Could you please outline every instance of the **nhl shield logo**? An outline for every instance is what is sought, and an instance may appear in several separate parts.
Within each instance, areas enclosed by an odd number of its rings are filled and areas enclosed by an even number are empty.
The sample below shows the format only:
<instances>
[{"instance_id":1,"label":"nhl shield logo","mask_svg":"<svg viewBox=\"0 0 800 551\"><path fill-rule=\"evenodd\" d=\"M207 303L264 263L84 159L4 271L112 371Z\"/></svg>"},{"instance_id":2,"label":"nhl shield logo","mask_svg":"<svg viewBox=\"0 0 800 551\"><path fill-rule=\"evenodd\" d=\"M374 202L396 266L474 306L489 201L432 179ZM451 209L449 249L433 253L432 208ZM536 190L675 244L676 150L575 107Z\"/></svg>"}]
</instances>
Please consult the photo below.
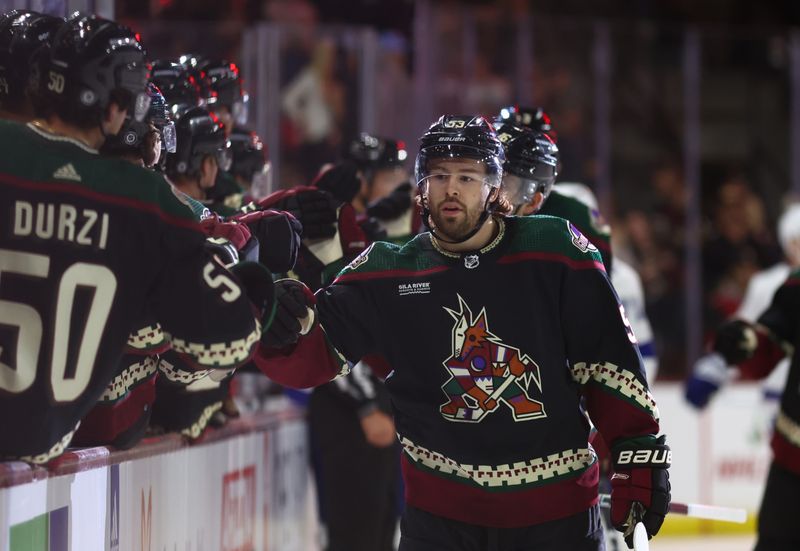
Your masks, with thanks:
<instances>
[{"instance_id":1,"label":"nhl shield logo","mask_svg":"<svg viewBox=\"0 0 800 551\"><path fill-rule=\"evenodd\" d=\"M464 257L464 264L467 269L473 269L478 267L480 262L479 255L473 254L472 255L468 255Z\"/></svg>"},{"instance_id":2,"label":"nhl shield logo","mask_svg":"<svg viewBox=\"0 0 800 551\"><path fill-rule=\"evenodd\" d=\"M445 309L455 321L452 331L452 355L442 363L451 377L442 387L448 401L440 406L440 412L446 420L457 422L478 423L488 414L497 410L502 402L511 410L514 421L526 421L546 417L543 403L532 399L529 395L530 383L534 383L541 394L541 381L539 367L528 355L521 353L519 349L505 344L489 330L488 318L484 307L476 318L462 297L457 294L460 310Z\"/></svg>"}]
</instances>

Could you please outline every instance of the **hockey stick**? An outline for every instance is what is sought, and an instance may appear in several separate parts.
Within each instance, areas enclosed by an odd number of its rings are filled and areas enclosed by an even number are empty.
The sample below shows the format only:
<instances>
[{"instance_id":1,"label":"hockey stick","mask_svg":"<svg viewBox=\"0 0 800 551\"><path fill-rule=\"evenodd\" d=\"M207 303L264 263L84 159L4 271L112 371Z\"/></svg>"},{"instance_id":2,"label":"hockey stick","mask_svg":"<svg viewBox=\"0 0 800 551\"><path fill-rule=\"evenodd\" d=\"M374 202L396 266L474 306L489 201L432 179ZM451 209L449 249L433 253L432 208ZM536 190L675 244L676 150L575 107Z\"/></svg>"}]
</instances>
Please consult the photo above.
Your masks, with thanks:
<instances>
[{"instance_id":1,"label":"hockey stick","mask_svg":"<svg viewBox=\"0 0 800 551\"><path fill-rule=\"evenodd\" d=\"M497 401L510 384L516 380L516 377L513 377L509 372L509 375L493 393L488 397L486 401L492 400ZM472 418L471 420L476 422L481 420L484 415L490 411L495 411L493 410L500 406L497 404L494 409L490 410L484 409L481 408Z\"/></svg>"},{"instance_id":2,"label":"hockey stick","mask_svg":"<svg viewBox=\"0 0 800 551\"><path fill-rule=\"evenodd\" d=\"M744 523L747 518L747 512L743 509L701 504L671 502L669 509L670 513L694 518L736 523ZM600 494L600 506L604 508L610 508L611 504L611 498L610 494Z\"/></svg>"},{"instance_id":3,"label":"hockey stick","mask_svg":"<svg viewBox=\"0 0 800 551\"><path fill-rule=\"evenodd\" d=\"M634 551L649 551L649 540L647 532L642 522L637 522L634 529L633 536L633 547Z\"/></svg>"}]
</instances>

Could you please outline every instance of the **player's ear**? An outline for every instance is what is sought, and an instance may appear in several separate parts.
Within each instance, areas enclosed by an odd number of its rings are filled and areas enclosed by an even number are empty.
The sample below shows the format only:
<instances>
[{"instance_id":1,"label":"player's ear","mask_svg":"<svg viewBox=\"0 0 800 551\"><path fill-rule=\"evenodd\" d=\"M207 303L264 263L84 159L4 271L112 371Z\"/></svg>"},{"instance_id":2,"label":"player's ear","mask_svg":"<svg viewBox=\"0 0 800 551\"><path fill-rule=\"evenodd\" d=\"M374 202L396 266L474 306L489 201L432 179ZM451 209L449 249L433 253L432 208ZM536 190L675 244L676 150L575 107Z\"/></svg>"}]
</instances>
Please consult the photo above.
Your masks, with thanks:
<instances>
[{"instance_id":1,"label":"player's ear","mask_svg":"<svg viewBox=\"0 0 800 551\"><path fill-rule=\"evenodd\" d=\"M539 211L543 205L544 199L544 195L542 192L536 191L533 196L529 203L525 204L522 208L521 215L526 216L534 213Z\"/></svg>"},{"instance_id":2,"label":"player's ear","mask_svg":"<svg viewBox=\"0 0 800 551\"><path fill-rule=\"evenodd\" d=\"M200 165L201 186L205 187L209 187L213 184L216 177L217 167L217 163L216 158L212 155L205 155Z\"/></svg>"}]
</instances>

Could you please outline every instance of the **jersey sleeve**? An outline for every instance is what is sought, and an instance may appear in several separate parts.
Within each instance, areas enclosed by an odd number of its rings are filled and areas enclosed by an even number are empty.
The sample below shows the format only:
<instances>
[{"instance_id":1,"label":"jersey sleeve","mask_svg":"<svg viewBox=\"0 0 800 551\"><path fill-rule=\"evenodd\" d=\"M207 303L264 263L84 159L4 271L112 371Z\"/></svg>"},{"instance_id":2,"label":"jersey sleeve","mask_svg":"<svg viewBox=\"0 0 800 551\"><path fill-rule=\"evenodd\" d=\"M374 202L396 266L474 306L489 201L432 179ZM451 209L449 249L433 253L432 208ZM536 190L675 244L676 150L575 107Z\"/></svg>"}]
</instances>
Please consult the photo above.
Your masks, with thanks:
<instances>
[{"instance_id":1,"label":"jersey sleeve","mask_svg":"<svg viewBox=\"0 0 800 551\"><path fill-rule=\"evenodd\" d=\"M277 383L292 388L308 388L326 383L341 375L345 375L364 355L374 351L377 345L376 340L380 325L377 306L370 285L370 279L375 275L370 272L372 251L375 246L371 246L349 264L329 286L316 292L316 312L319 323L309 334L300 337L294 345L281 349L269 349L263 346L259 347L254 360L258 368Z\"/></svg>"},{"instance_id":2,"label":"jersey sleeve","mask_svg":"<svg viewBox=\"0 0 800 551\"><path fill-rule=\"evenodd\" d=\"M590 417L610 447L619 439L659 433L657 406L648 388L641 358L636 345L636 338L619 300L604 271L597 268L597 262L580 264L566 269L561 290L561 323L565 333L566 350L572 379L581 385ZM595 259L599 256L597 252L586 252Z\"/></svg>"},{"instance_id":3,"label":"jersey sleeve","mask_svg":"<svg viewBox=\"0 0 800 551\"><path fill-rule=\"evenodd\" d=\"M776 291L770 305L758 319L755 328L757 340L756 350L752 357L738 365L744 377L760 379L766 377L789 352L793 345L800 319L800 271L795 271L789 277Z\"/></svg>"},{"instance_id":4,"label":"jersey sleeve","mask_svg":"<svg viewBox=\"0 0 800 551\"><path fill-rule=\"evenodd\" d=\"M758 324L768 329L779 340L789 344L793 343L800 318L800 271L796 271L778 288L769 307L758 319Z\"/></svg>"},{"instance_id":5,"label":"jersey sleeve","mask_svg":"<svg viewBox=\"0 0 800 551\"><path fill-rule=\"evenodd\" d=\"M153 295L152 310L171 343L173 350L184 357L190 365L201 369L228 368L236 367L249 359L259 340L260 330L247 296L233 275L207 253L204 247L204 236L199 227L193 220L191 211L173 192L170 186L164 184L160 199L164 215L162 224L159 254L164 261Z\"/></svg>"}]
</instances>

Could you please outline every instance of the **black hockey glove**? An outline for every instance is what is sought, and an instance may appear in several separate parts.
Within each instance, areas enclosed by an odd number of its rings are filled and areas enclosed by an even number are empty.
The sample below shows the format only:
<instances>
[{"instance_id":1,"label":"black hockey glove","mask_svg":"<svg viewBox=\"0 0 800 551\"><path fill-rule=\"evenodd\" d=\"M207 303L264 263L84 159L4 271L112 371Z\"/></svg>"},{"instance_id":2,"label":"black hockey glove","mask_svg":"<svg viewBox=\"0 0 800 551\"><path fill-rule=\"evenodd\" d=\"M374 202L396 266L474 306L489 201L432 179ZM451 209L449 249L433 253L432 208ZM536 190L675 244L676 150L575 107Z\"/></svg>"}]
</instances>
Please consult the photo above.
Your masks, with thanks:
<instances>
[{"instance_id":1,"label":"black hockey glove","mask_svg":"<svg viewBox=\"0 0 800 551\"><path fill-rule=\"evenodd\" d=\"M614 528L623 533L628 547L633 549L633 534L636 523L640 521L644 524L649 539L658 532L669 509L671 487L669 481L668 469L671 463L671 451L665 442L665 437L646 436L637 438L627 439L614 445L612 451L614 473L611 479L612 488L611 497L611 520Z\"/></svg>"},{"instance_id":2,"label":"black hockey glove","mask_svg":"<svg viewBox=\"0 0 800 551\"><path fill-rule=\"evenodd\" d=\"M360 191L361 187L361 181L358 175L358 169L354 163L347 161L342 161L320 173L312 184L314 186L329 193L336 199L344 203L350 203Z\"/></svg>"},{"instance_id":3,"label":"black hockey glove","mask_svg":"<svg viewBox=\"0 0 800 551\"><path fill-rule=\"evenodd\" d=\"M742 320L731 320L722 324L717 331L713 347L714 351L718 352L729 364L738 364L752 357L758 345L758 339L755 331L751 325L747 322Z\"/></svg>"},{"instance_id":4,"label":"black hockey glove","mask_svg":"<svg viewBox=\"0 0 800 551\"><path fill-rule=\"evenodd\" d=\"M299 187L291 190L279 192L270 196L259 202L259 207L281 210L291 213L302 225L304 238L315 239L333 237L336 233L337 212L340 202L327 192L312 187Z\"/></svg>"},{"instance_id":5,"label":"black hockey glove","mask_svg":"<svg viewBox=\"0 0 800 551\"><path fill-rule=\"evenodd\" d=\"M275 282L275 290L276 308L273 320L266 333L262 335L261 341L264 346L271 348L280 348L296 343L300 335L309 332L316 322L316 314L314 310L315 298L309 289L299 281L291 279L281 279Z\"/></svg>"},{"instance_id":6,"label":"black hockey glove","mask_svg":"<svg viewBox=\"0 0 800 551\"><path fill-rule=\"evenodd\" d=\"M259 253L258 260L274 273L286 273L294 267L300 246L302 233L302 225L295 217L288 213L271 210L264 210L243 214L239 214L234 219L241 224L245 224L259 241Z\"/></svg>"},{"instance_id":7,"label":"black hockey glove","mask_svg":"<svg viewBox=\"0 0 800 551\"><path fill-rule=\"evenodd\" d=\"M397 219L412 207L412 193L413 187L409 181L399 185L399 186L387 196L377 200L367 207L367 212L368 216L385 221Z\"/></svg>"}]
</instances>

